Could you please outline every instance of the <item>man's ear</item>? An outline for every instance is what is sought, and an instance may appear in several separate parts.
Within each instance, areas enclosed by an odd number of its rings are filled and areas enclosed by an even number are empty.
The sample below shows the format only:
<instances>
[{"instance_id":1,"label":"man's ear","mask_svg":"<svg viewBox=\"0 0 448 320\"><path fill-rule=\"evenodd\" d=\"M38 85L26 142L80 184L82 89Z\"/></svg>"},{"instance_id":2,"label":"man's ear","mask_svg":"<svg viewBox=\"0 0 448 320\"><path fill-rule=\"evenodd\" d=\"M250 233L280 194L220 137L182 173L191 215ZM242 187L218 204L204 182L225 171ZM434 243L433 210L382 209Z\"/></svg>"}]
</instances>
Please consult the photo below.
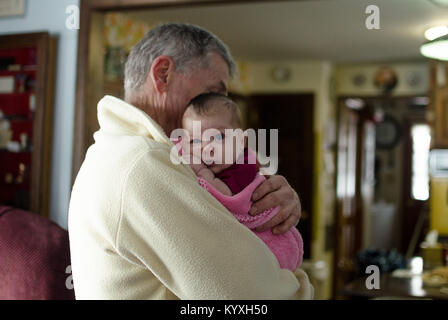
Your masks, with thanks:
<instances>
[{"instance_id":1,"label":"man's ear","mask_svg":"<svg viewBox=\"0 0 448 320\"><path fill-rule=\"evenodd\" d=\"M151 66L150 75L156 89L160 93L165 91L168 85L169 80L171 75L175 68L174 62L171 57L167 56L158 56L154 61Z\"/></svg>"}]
</instances>

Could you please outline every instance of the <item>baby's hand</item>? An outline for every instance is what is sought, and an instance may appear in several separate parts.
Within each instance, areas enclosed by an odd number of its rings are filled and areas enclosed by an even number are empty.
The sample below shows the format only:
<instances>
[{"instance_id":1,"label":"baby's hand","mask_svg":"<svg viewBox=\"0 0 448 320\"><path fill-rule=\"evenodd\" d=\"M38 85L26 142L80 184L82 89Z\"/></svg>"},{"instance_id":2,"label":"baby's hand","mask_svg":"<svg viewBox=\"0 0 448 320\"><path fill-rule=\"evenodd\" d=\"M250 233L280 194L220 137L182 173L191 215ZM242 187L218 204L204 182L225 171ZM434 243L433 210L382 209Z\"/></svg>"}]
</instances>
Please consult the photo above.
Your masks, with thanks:
<instances>
[{"instance_id":1,"label":"baby's hand","mask_svg":"<svg viewBox=\"0 0 448 320\"><path fill-rule=\"evenodd\" d=\"M191 168L192 168L195 173L195 174L199 176L199 174L202 170L207 169L208 169L205 164L201 162L200 164L191 163L189 164Z\"/></svg>"},{"instance_id":2,"label":"baby's hand","mask_svg":"<svg viewBox=\"0 0 448 320\"><path fill-rule=\"evenodd\" d=\"M190 167L192 168L196 175L198 175L199 172L205 168L206 168L206 165L202 162L201 158L196 157L194 154L184 154L183 156L185 160L187 160Z\"/></svg>"},{"instance_id":3,"label":"baby's hand","mask_svg":"<svg viewBox=\"0 0 448 320\"><path fill-rule=\"evenodd\" d=\"M187 157L190 166L194 172L198 177L202 178L211 184L219 191L225 195L232 196L232 193L230 189L224 182L217 178L216 178L214 173L199 159L193 155L188 155Z\"/></svg>"}]
</instances>

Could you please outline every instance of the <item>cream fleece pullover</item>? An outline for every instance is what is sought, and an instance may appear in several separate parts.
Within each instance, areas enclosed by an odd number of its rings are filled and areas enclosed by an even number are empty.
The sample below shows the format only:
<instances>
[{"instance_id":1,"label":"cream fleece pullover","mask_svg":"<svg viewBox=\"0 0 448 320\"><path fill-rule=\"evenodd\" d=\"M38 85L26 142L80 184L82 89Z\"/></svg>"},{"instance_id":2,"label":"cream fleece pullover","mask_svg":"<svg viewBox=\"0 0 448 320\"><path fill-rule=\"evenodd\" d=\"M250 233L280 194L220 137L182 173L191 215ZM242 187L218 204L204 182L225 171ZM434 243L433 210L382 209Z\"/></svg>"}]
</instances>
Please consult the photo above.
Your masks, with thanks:
<instances>
[{"instance_id":1,"label":"cream fleece pullover","mask_svg":"<svg viewBox=\"0 0 448 320\"><path fill-rule=\"evenodd\" d=\"M94 135L95 143L89 148L72 190L69 211L69 231L73 282L76 299L311 299L314 291L305 273L301 269L294 273L280 268L276 258L265 244L248 229L237 221L218 201L199 185L190 166L173 164L170 159L171 142L160 127L147 114L117 98L106 96L98 103L98 116L100 128Z\"/></svg>"}]
</instances>

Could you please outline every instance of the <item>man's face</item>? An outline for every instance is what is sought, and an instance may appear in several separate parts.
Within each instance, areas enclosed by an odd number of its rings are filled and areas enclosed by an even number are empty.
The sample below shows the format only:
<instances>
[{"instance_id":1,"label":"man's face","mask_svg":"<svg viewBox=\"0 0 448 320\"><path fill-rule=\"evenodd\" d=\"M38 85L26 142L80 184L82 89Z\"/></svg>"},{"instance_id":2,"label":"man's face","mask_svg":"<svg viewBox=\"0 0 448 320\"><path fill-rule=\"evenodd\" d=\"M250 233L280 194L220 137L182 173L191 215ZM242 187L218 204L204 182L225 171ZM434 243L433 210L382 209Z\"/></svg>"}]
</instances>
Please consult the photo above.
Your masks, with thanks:
<instances>
[{"instance_id":1,"label":"man's face","mask_svg":"<svg viewBox=\"0 0 448 320\"><path fill-rule=\"evenodd\" d=\"M185 74L181 72L175 72L172 76L168 91L164 109L169 115L169 119L165 119L168 122L165 129L170 131L165 133L169 136L172 130L181 127L182 121L182 117L189 102L195 97L201 94L211 92L227 94L227 88L229 77L229 72L228 67L224 59L218 54L213 52L209 56L209 68L204 68L199 66L191 70Z\"/></svg>"}]
</instances>

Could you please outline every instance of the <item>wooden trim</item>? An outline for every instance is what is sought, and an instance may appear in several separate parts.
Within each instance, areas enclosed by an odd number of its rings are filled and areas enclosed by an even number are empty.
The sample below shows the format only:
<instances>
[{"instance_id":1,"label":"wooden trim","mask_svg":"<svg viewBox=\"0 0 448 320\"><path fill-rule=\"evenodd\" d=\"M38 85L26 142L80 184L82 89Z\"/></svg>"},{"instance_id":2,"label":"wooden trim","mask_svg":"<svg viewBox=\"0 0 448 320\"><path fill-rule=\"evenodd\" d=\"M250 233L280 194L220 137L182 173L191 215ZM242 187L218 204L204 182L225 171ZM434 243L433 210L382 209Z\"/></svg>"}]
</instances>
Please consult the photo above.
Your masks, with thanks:
<instances>
[{"instance_id":1,"label":"wooden trim","mask_svg":"<svg viewBox=\"0 0 448 320\"><path fill-rule=\"evenodd\" d=\"M131 10L173 6L210 5L220 4L221 5L241 3L249 3L272 2L287 2L308 1L306 0L80 0L85 3L93 10L102 10L106 11L117 10Z\"/></svg>"},{"instance_id":2,"label":"wooden trim","mask_svg":"<svg viewBox=\"0 0 448 320\"><path fill-rule=\"evenodd\" d=\"M375 100L395 100L410 99L418 97L426 97L430 94L427 92L426 94L408 95L357 95L359 96L353 95L341 95L337 97L338 100L353 99Z\"/></svg>"},{"instance_id":3,"label":"wooden trim","mask_svg":"<svg viewBox=\"0 0 448 320\"><path fill-rule=\"evenodd\" d=\"M9 49L29 47L36 47L40 44L45 44L47 40L48 34L47 32L34 32L36 33L16 34L1 35L0 49Z\"/></svg>"},{"instance_id":4,"label":"wooden trim","mask_svg":"<svg viewBox=\"0 0 448 320\"><path fill-rule=\"evenodd\" d=\"M91 4L89 4L89 1L81 0L80 7L80 27L78 35L77 73L76 85L75 106L74 133L73 158L72 171L72 180L73 182L82 163L84 155L87 149L85 141L84 142L86 132L85 127L86 118L85 116L86 110L87 78L89 43L89 39L90 23L92 12Z\"/></svg>"},{"instance_id":5,"label":"wooden trim","mask_svg":"<svg viewBox=\"0 0 448 320\"><path fill-rule=\"evenodd\" d=\"M49 207L51 192L50 188L51 180L51 165L53 134L52 136L53 128L53 117L54 113L53 109L54 101L54 89L56 69L57 53L56 47L57 45L57 41L55 37L50 37L48 45L48 59L47 68L48 72L46 81L45 104L44 124L43 133L44 139L43 150L42 167L41 169L43 178L41 184L40 190L41 194L40 197L41 199L40 210L42 216L49 217Z\"/></svg>"},{"instance_id":6,"label":"wooden trim","mask_svg":"<svg viewBox=\"0 0 448 320\"><path fill-rule=\"evenodd\" d=\"M448 126L445 121L448 116L447 114L448 88L448 64L440 61L431 60L430 67L430 91L429 96L430 100L427 111L427 120L431 127L431 149L435 149L439 148L443 149L448 147ZM437 80L439 67L443 67L444 69L446 79L445 84L443 87L439 85Z\"/></svg>"},{"instance_id":7,"label":"wooden trim","mask_svg":"<svg viewBox=\"0 0 448 320\"><path fill-rule=\"evenodd\" d=\"M43 145L46 143L43 141L44 135L44 125L46 100L45 93L45 87L48 69L47 67L48 61L48 49L49 35L46 33L38 35L34 45L37 49L37 60L36 83L35 91L36 95L36 110L34 115L33 132L33 142L32 165L31 190L30 211L42 214L40 210L41 200L40 188L43 175L41 170L43 157Z\"/></svg>"},{"instance_id":8,"label":"wooden trim","mask_svg":"<svg viewBox=\"0 0 448 320\"><path fill-rule=\"evenodd\" d=\"M406 253L409 249L409 245L412 241L413 234L418 223L419 217L421 213L421 208L426 201L417 200L412 198L412 155L413 157L411 129L414 124L428 124L424 116L425 115L409 115L403 118L402 127L403 134L402 141L401 181L402 185L401 196L401 208L400 226L401 232L399 240L399 245L402 252ZM406 230L410 230L413 232L406 232ZM416 205L420 209L415 209ZM413 255L418 252L412 252ZM411 211L406 210L411 208ZM414 248L415 251L418 248Z\"/></svg>"}]
</instances>

